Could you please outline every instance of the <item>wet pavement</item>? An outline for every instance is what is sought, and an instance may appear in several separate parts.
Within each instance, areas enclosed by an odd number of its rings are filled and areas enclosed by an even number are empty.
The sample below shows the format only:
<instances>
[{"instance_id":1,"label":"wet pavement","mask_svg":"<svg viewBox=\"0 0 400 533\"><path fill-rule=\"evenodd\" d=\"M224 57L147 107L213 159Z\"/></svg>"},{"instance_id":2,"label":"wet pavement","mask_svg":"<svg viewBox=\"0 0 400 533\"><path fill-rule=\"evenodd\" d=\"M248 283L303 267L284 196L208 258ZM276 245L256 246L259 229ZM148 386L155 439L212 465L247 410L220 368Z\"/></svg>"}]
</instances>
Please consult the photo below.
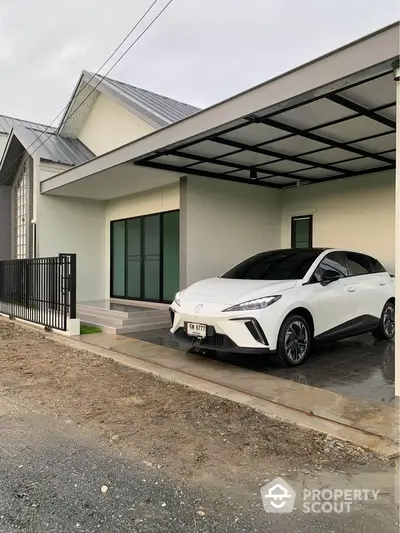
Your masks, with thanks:
<instances>
[{"instance_id":1,"label":"wet pavement","mask_svg":"<svg viewBox=\"0 0 400 533\"><path fill-rule=\"evenodd\" d=\"M329 390L343 395L395 406L394 379L394 342L375 341L372 335L367 334L316 347L310 357L299 368L291 368L275 365L264 356L255 356L227 354L203 355L209 358L230 364L272 375L280 378L289 379L307 385ZM167 329L129 334L127 336L171 348L179 349L178 344Z\"/></svg>"}]
</instances>

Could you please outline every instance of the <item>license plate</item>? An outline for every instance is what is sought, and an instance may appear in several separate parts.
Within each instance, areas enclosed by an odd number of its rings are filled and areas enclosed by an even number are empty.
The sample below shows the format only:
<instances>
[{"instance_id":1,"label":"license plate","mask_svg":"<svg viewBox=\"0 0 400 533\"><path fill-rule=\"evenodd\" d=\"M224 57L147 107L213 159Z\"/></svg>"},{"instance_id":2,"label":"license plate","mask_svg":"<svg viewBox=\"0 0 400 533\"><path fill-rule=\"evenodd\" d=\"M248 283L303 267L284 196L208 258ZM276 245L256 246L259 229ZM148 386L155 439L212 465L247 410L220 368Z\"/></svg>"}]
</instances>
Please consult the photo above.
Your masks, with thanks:
<instances>
[{"instance_id":1,"label":"license plate","mask_svg":"<svg viewBox=\"0 0 400 533\"><path fill-rule=\"evenodd\" d=\"M202 324L192 323L188 323L187 326L187 335L190 336L201 338L205 338L207 333L207 326Z\"/></svg>"}]
</instances>

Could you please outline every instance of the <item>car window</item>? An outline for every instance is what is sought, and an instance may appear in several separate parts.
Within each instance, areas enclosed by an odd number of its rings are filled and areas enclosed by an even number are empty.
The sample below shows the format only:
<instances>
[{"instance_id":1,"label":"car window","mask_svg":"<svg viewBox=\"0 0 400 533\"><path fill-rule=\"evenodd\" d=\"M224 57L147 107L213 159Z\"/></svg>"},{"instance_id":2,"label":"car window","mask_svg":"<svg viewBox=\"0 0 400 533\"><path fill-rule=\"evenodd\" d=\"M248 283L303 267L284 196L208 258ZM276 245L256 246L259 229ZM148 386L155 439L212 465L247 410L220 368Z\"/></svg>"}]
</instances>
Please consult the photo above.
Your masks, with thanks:
<instances>
[{"instance_id":1,"label":"car window","mask_svg":"<svg viewBox=\"0 0 400 533\"><path fill-rule=\"evenodd\" d=\"M237 265L221 276L222 278L237 279L262 280L287 280L302 279L305 275L313 263L321 253L321 250L280 250L262 253L249 258Z\"/></svg>"},{"instance_id":2,"label":"car window","mask_svg":"<svg viewBox=\"0 0 400 533\"><path fill-rule=\"evenodd\" d=\"M334 271L335 273L339 273L340 277L347 277L349 274L348 268L346 262L345 254L342 252L331 252L324 258L318 266L311 280L315 282L321 282L323 274L327 271Z\"/></svg>"},{"instance_id":3,"label":"car window","mask_svg":"<svg viewBox=\"0 0 400 533\"><path fill-rule=\"evenodd\" d=\"M369 274L374 272L371 264L368 257L362 254L358 253L350 252L346 252L350 273L355 276L360 275Z\"/></svg>"},{"instance_id":4,"label":"car window","mask_svg":"<svg viewBox=\"0 0 400 533\"><path fill-rule=\"evenodd\" d=\"M378 273L383 272L387 272L385 268L383 266L378 260L372 257L368 256L367 256L371 264L373 272Z\"/></svg>"}]
</instances>

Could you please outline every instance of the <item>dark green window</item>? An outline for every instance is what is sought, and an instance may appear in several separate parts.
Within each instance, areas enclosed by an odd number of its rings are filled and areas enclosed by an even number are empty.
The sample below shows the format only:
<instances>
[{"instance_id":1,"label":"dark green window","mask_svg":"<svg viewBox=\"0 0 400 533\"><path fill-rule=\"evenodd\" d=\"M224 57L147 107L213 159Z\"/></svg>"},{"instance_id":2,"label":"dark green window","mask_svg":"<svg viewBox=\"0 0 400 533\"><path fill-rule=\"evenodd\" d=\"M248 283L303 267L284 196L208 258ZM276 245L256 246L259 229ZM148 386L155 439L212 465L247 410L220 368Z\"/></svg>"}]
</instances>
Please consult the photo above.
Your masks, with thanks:
<instances>
[{"instance_id":1,"label":"dark green window","mask_svg":"<svg viewBox=\"0 0 400 533\"><path fill-rule=\"evenodd\" d=\"M111 297L115 297L160 302L171 302L179 288L179 211L168 212L111 222Z\"/></svg>"},{"instance_id":2,"label":"dark green window","mask_svg":"<svg viewBox=\"0 0 400 533\"><path fill-rule=\"evenodd\" d=\"M296 249L301 248L312 248L313 244L312 239L313 241L313 219L312 215L306 215L304 216L292 217L291 222L291 247Z\"/></svg>"}]
</instances>

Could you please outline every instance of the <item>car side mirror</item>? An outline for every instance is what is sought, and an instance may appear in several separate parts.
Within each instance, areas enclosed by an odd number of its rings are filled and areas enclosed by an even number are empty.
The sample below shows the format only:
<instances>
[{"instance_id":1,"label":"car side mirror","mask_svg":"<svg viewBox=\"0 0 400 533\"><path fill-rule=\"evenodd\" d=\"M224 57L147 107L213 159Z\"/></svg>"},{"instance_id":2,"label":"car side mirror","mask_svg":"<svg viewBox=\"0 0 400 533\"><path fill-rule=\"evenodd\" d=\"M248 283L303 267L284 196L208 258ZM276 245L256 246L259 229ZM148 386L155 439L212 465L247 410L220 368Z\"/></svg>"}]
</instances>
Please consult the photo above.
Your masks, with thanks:
<instances>
[{"instance_id":1,"label":"car side mirror","mask_svg":"<svg viewBox=\"0 0 400 533\"><path fill-rule=\"evenodd\" d=\"M330 270L326 270L323 274L321 280L321 286L325 286L340 279L341 275L336 271Z\"/></svg>"}]
</instances>

